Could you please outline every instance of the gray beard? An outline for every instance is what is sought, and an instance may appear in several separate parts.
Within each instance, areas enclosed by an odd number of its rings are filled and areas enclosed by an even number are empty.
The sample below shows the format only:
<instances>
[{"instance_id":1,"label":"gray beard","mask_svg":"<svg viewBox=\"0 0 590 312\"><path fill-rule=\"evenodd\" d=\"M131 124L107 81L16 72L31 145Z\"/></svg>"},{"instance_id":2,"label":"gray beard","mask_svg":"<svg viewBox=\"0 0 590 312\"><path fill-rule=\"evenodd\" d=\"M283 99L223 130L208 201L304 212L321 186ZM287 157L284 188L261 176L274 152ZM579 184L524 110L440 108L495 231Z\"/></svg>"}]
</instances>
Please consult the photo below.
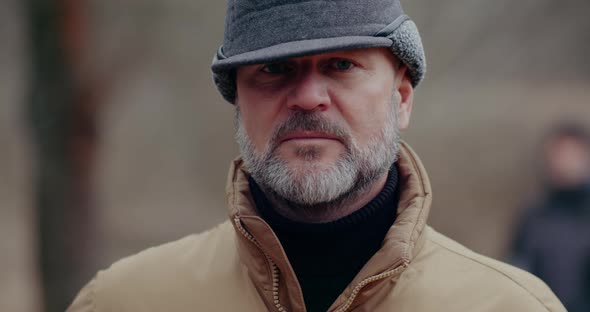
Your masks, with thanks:
<instances>
[{"instance_id":1,"label":"gray beard","mask_svg":"<svg viewBox=\"0 0 590 312\"><path fill-rule=\"evenodd\" d=\"M318 213L326 214L353 201L387 172L396 159L399 150L400 138L397 123L397 103L393 103L392 108L385 124L379 133L370 139L366 147L361 148L345 127L330 121L313 112L296 111L282 124L276 128L263 153L257 153L241 121L239 108L236 109L236 139L244 162L250 173L272 202L295 212L313 215ZM306 147L296 150L297 154L308 162L305 166L291 166L278 155L279 139L286 133L298 130L319 131L336 136L342 140L345 150L331 167L321 166L313 161L322 153L317 147Z\"/></svg>"}]
</instances>

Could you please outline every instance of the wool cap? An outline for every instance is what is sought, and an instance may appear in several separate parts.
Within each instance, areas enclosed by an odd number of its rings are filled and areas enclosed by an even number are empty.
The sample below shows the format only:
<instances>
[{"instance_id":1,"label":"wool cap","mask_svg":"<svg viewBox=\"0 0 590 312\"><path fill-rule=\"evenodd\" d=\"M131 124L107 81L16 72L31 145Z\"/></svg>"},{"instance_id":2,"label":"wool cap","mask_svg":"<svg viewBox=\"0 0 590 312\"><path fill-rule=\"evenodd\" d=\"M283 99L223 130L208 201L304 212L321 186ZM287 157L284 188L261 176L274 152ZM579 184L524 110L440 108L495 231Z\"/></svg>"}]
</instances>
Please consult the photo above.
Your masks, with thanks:
<instances>
[{"instance_id":1,"label":"wool cap","mask_svg":"<svg viewBox=\"0 0 590 312\"><path fill-rule=\"evenodd\" d=\"M225 31L223 44L216 53L211 67L215 84L223 97L230 103L235 103L236 95L236 83L235 70L238 66L274 62L291 58L349 49L379 47L388 47L407 67L409 76L415 88L422 80L426 71L426 62L423 47L419 33L415 24L404 12L398 0L252 0L229 0L225 22Z\"/></svg>"}]
</instances>

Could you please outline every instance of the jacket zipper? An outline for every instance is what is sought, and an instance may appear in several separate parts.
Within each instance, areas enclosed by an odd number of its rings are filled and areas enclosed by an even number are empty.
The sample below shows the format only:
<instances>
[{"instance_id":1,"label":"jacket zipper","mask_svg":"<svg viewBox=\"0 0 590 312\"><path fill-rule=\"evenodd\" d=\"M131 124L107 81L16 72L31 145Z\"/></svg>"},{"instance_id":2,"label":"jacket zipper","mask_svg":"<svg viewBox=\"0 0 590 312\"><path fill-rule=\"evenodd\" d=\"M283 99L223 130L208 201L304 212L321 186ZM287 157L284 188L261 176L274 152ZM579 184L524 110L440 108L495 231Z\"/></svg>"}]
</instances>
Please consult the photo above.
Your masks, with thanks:
<instances>
[{"instance_id":1,"label":"jacket zipper","mask_svg":"<svg viewBox=\"0 0 590 312\"><path fill-rule=\"evenodd\" d=\"M279 270L277 266L274 262L264 251L256 239L242 226L241 221L238 216L234 216L234 221L239 232L247 239L259 248L265 257L267 261L270 265L272 277L272 290L273 298L275 306L279 312L287 312L287 309L280 303L279 296Z\"/></svg>"},{"instance_id":2,"label":"jacket zipper","mask_svg":"<svg viewBox=\"0 0 590 312\"><path fill-rule=\"evenodd\" d=\"M350 296L347 300L343 306L336 310L336 312L346 312L351 306L355 299L358 295L361 289L370 283L383 279L393 276L404 270L408 266L408 262L403 262L401 265L391 270L369 277L361 281L357 285L353 290Z\"/></svg>"},{"instance_id":3,"label":"jacket zipper","mask_svg":"<svg viewBox=\"0 0 590 312\"><path fill-rule=\"evenodd\" d=\"M256 239L242 226L241 221L237 215L234 219L236 226L241 234L259 248L267 260L270 265L273 283L272 288L274 304L279 312L287 312L287 309L280 303L279 296L279 269L272 259L266 254ZM347 300L344 305L334 312L345 312L349 309L363 287L373 282L396 275L408 266L408 262L404 262L400 265L393 269L367 278L358 283L353 290L350 296Z\"/></svg>"}]
</instances>

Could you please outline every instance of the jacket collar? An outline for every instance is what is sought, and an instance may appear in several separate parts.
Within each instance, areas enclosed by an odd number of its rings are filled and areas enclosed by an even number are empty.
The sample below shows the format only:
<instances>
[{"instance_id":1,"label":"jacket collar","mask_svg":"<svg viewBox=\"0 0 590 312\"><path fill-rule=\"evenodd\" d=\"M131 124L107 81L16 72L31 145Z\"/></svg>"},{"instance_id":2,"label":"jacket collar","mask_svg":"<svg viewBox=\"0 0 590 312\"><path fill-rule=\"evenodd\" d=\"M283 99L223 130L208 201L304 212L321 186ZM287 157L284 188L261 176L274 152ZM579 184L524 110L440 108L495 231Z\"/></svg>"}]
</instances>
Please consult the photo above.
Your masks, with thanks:
<instances>
[{"instance_id":1,"label":"jacket collar","mask_svg":"<svg viewBox=\"0 0 590 312\"><path fill-rule=\"evenodd\" d=\"M279 299L290 310L304 311L303 297L295 275L276 236L266 222L257 214L247 180L248 172L240 158L233 162L229 172L226 190L230 217L239 231L245 230L257 243L244 238L243 233L239 234L238 249L242 261L246 266L254 283L261 292L269 292L268 299L262 298L271 303L277 299L272 300L272 272L270 272L267 257L275 263L281 273ZM424 243L424 232L431 204L432 194L430 183L424 167L418 157L406 142L401 142L398 160L400 182L400 198L396 221L387 233L381 249L371 258L335 303L337 305L342 302L354 291L355 286L369 278L400 266L406 266L416 255ZM236 222L241 223L241 230Z\"/></svg>"}]
</instances>

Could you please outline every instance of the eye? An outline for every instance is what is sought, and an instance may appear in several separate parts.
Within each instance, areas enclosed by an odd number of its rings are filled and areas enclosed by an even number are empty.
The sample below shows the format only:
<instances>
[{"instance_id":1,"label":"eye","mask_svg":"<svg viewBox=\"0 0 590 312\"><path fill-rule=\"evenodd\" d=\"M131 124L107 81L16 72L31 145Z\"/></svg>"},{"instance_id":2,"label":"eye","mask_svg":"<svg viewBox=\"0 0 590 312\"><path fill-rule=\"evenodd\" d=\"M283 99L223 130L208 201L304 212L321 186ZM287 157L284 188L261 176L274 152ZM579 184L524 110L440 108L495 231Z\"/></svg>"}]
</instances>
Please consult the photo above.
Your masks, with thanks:
<instances>
[{"instance_id":1,"label":"eye","mask_svg":"<svg viewBox=\"0 0 590 312\"><path fill-rule=\"evenodd\" d=\"M333 61L332 64L333 69L339 70L340 71L344 71L352 69L355 66L351 61L343 59L337 59Z\"/></svg>"},{"instance_id":2,"label":"eye","mask_svg":"<svg viewBox=\"0 0 590 312\"><path fill-rule=\"evenodd\" d=\"M266 64L261 68L261 71L266 73L273 74L280 74L289 72L291 69L288 63L284 62L280 62L276 63L272 63Z\"/></svg>"}]
</instances>

